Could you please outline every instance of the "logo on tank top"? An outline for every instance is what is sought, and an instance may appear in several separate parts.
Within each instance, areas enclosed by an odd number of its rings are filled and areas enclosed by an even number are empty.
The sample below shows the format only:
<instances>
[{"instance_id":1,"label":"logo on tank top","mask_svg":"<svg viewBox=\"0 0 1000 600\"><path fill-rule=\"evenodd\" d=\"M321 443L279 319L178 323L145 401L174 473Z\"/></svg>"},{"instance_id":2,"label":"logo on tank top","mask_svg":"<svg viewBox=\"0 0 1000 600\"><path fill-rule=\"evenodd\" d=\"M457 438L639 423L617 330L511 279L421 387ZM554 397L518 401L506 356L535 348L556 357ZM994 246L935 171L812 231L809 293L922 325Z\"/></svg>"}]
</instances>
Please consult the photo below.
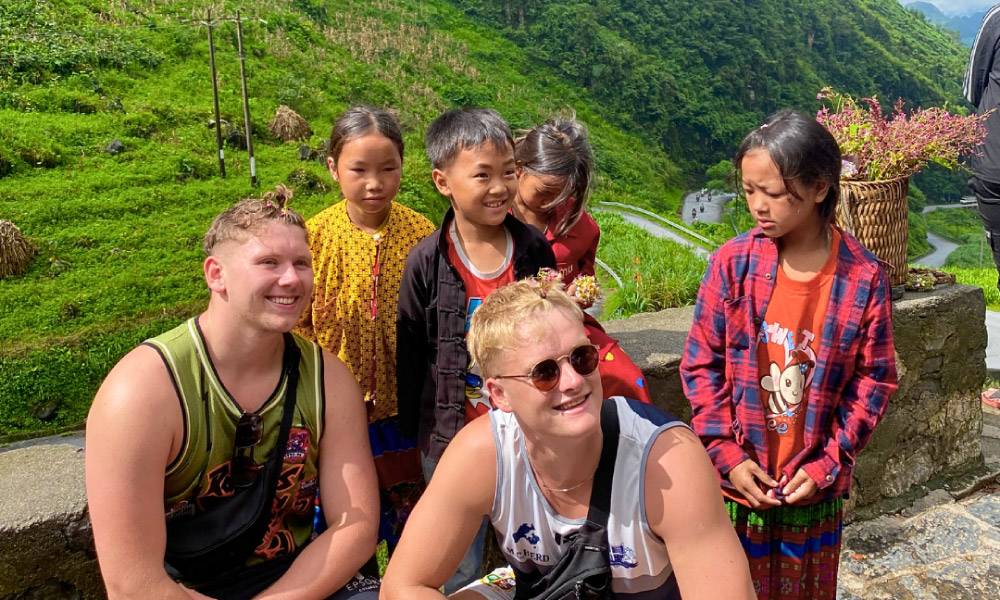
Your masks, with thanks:
<instances>
[{"instance_id":1,"label":"logo on tank top","mask_svg":"<svg viewBox=\"0 0 1000 600\"><path fill-rule=\"evenodd\" d=\"M505 552L509 555L521 561L531 561L537 564L549 564L551 561L551 556L536 551L533 547L540 542L540 538L536 532L533 524L523 523L514 533L512 537L514 546L505 548ZM526 542L532 546L532 548L520 548L516 547L519 542Z\"/></svg>"},{"instance_id":2,"label":"logo on tank top","mask_svg":"<svg viewBox=\"0 0 1000 600\"><path fill-rule=\"evenodd\" d=\"M289 435L284 458L285 462L293 464L301 462L305 459L310 447L310 434L307 429L291 428Z\"/></svg>"},{"instance_id":3,"label":"logo on tank top","mask_svg":"<svg viewBox=\"0 0 1000 600\"><path fill-rule=\"evenodd\" d=\"M637 558L634 549L628 547L624 545L613 545L610 549L610 565L631 569L638 566Z\"/></svg>"},{"instance_id":4,"label":"logo on tank top","mask_svg":"<svg viewBox=\"0 0 1000 600\"><path fill-rule=\"evenodd\" d=\"M537 544L540 539L535 532L533 524L523 523L513 535L513 540L515 544L520 540L524 540L533 545Z\"/></svg>"}]
</instances>

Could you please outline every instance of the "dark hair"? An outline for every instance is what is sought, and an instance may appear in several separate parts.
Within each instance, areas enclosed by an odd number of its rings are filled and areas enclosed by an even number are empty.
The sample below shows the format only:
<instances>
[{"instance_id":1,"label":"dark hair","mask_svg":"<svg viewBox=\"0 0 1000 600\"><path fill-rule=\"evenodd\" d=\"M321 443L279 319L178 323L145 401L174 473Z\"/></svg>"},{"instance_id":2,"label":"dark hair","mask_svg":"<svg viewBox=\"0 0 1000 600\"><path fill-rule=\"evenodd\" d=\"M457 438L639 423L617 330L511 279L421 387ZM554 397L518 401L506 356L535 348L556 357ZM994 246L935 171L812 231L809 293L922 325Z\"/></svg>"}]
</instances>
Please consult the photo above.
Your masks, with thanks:
<instances>
[{"instance_id":1,"label":"dark hair","mask_svg":"<svg viewBox=\"0 0 1000 600\"><path fill-rule=\"evenodd\" d=\"M554 118L548 120L515 141L515 157L517 165L533 175L566 177L566 185L557 197L541 208L548 210L554 209L572 196L576 201L569 211L564 213L554 229L554 236L560 237L576 224L583 213L588 200L592 183L593 158L586 127L574 119L566 120Z\"/></svg>"},{"instance_id":2,"label":"dark hair","mask_svg":"<svg viewBox=\"0 0 1000 600\"><path fill-rule=\"evenodd\" d=\"M839 180L842 167L842 158L838 143L829 131L814 119L798 111L787 109L774 113L758 128L749 133L742 141L737 151L734 163L738 171L744 157L749 153L758 149L766 151L778 169L787 192L800 200L792 181L808 188L822 183L829 185L828 193L818 207L820 216L826 224L833 221L840 192Z\"/></svg>"},{"instance_id":3,"label":"dark hair","mask_svg":"<svg viewBox=\"0 0 1000 600\"><path fill-rule=\"evenodd\" d=\"M401 162L404 154L404 143L398 122L393 114L387 110L365 106L355 106L342 113L333 125L328 146L328 155L336 163L345 144L373 132L377 133L387 138L396 146Z\"/></svg>"},{"instance_id":4,"label":"dark hair","mask_svg":"<svg viewBox=\"0 0 1000 600\"><path fill-rule=\"evenodd\" d=\"M447 111L434 120L428 128L425 137L425 145L432 169L445 169L462 150L479 148L487 143L491 143L498 148L510 147L513 151L514 144L509 125L495 110L479 108L462 108Z\"/></svg>"},{"instance_id":5,"label":"dark hair","mask_svg":"<svg viewBox=\"0 0 1000 600\"><path fill-rule=\"evenodd\" d=\"M278 184L275 189L264 194L261 199L244 199L216 216L203 239L203 249L207 256L212 256L215 248L220 244L230 241L243 242L263 227L269 220L299 227L303 230L304 237L308 238L304 217L287 206L293 195L293 191L282 184Z\"/></svg>"}]
</instances>

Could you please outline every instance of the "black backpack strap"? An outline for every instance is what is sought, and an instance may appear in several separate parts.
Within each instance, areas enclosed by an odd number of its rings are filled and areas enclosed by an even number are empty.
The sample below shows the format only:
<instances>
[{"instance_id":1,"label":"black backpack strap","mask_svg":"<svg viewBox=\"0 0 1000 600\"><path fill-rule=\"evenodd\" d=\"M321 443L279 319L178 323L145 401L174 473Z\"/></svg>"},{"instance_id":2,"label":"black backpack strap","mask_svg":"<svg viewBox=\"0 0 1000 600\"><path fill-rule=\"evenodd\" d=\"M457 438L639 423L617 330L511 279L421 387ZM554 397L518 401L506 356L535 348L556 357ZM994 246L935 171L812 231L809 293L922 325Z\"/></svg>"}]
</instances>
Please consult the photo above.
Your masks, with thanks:
<instances>
[{"instance_id":1,"label":"black backpack strap","mask_svg":"<svg viewBox=\"0 0 1000 600\"><path fill-rule=\"evenodd\" d=\"M609 514L614 472L616 461L620 430L618 418L617 403L613 400L607 399L603 401L601 412L601 425L603 436L603 442L600 460L595 475L591 495L591 502L587 520L606 529Z\"/></svg>"},{"instance_id":2,"label":"black backpack strap","mask_svg":"<svg viewBox=\"0 0 1000 600\"><path fill-rule=\"evenodd\" d=\"M280 464L284 456L297 398L297 388L299 377L299 367L301 352L291 333L284 333L285 346L283 358L283 368L286 374L286 390L283 407L283 414L276 444L269 459L273 466L272 475L274 482L273 486L269 481L269 487L276 489L276 485Z\"/></svg>"}]
</instances>

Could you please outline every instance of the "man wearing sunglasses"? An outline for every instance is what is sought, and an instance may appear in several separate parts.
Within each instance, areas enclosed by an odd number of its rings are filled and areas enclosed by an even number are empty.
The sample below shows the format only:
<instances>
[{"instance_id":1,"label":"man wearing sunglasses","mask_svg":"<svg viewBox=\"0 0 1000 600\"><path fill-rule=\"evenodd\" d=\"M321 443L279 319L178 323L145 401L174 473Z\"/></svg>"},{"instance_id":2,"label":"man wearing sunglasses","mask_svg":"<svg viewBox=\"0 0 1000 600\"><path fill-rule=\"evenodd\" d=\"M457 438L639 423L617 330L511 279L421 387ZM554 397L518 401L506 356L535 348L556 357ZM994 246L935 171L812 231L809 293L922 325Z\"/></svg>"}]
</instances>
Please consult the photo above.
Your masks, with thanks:
<instances>
[{"instance_id":1,"label":"man wearing sunglasses","mask_svg":"<svg viewBox=\"0 0 1000 600\"><path fill-rule=\"evenodd\" d=\"M147 342L125 356L107 377L96 397L87 422L86 468L88 499L98 557L110 600L133 598L179 599L222 598L377 600L378 579L358 572L374 553L378 518L376 478L369 447L364 406L357 383L342 362L313 343L289 334L309 299L313 283L312 264L303 217L284 206L291 193L282 187L260 200L244 200L217 217L205 237L204 275L211 294L206 312ZM321 498L326 530L316 537L313 524L317 495Z\"/></svg>"},{"instance_id":2,"label":"man wearing sunglasses","mask_svg":"<svg viewBox=\"0 0 1000 600\"><path fill-rule=\"evenodd\" d=\"M563 292L559 281L525 280L495 290L473 316L467 346L481 367L496 408L463 428L445 451L433 479L411 515L382 583L383 600L417 600L442 598L439 588L454 570L485 516L489 518L509 565L449 596L453 600L512 600L516 590L525 598L658 598L666 600L752 600L755 596L744 552L727 515L714 469L700 441L684 424L651 406L619 397L603 401L596 348L588 342L580 308ZM582 593L581 563L574 559L588 553L606 554L612 595ZM603 510L606 530L593 535L591 502L608 502ZM561 584L572 587L571 595L549 596ZM434 553L428 553L427 540L434 540ZM608 582L587 578L587 585ZM605 474L614 471L609 486Z\"/></svg>"}]
</instances>

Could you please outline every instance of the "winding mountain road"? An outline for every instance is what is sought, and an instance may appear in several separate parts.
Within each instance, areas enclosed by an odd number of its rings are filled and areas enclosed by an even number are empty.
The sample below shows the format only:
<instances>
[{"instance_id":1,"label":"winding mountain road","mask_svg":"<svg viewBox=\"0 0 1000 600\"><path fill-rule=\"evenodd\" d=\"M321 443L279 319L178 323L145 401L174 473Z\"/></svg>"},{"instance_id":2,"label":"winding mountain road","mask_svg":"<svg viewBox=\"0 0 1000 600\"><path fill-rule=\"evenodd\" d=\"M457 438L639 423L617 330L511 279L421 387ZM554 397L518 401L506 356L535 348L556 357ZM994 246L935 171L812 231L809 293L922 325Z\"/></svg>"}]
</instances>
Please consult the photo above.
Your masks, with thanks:
<instances>
[{"instance_id":1,"label":"winding mountain road","mask_svg":"<svg viewBox=\"0 0 1000 600\"><path fill-rule=\"evenodd\" d=\"M929 243L933 246L934 250L930 253L914 261L919 264L937 268L944 265L948 255L953 251L958 248L958 245L943 238L927 230L927 238Z\"/></svg>"}]
</instances>

